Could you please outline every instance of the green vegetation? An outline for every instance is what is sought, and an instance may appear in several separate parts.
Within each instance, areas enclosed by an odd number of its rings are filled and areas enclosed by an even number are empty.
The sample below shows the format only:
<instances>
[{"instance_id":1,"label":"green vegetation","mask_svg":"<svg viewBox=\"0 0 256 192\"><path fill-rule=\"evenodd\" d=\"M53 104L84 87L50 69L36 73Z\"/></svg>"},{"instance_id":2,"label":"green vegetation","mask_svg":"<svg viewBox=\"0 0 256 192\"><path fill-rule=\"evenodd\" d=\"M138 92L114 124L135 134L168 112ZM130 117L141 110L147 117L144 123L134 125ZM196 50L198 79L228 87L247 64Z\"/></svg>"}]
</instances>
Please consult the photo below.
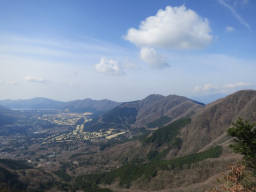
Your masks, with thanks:
<instances>
[{"instance_id":1,"label":"green vegetation","mask_svg":"<svg viewBox=\"0 0 256 192\"><path fill-rule=\"evenodd\" d=\"M130 163L112 171L106 173L90 175L80 176L77 181L85 181L89 182L90 186L96 186L102 183L106 184L110 184L114 182L114 181L118 179L121 186L129 188L132 182L140 178L145 179L149 181L152 178L156 176L158 171L163 170L184 169L186 164L186 168L189 168L193 164L204 160L210 158L216 158L220 156L222 152L222 147L218 146L213 148L206 151L189 155L182 157L177 158L170 160L155 160L148 162L150 163L134 162Z\"/></svg>"},{"instance_id":2,"label":"green vegetation","mask_svg":"<svg viewBox=\"0 0 256 192\"><path fill-rule=\"evenodd\" d=\"M182 118L176 121L175 121L169 125L159 129L152 134L153 135L145 139L144 143L147 144L151 143L157 146L158 147L162 145L167 143L170 144L176 144L174 145L180 144L181 140L177 141L176 139L180 129L191 122L191 119L189 118Z\"/></svg>"},{"instance_id":3,"label":"green vegetation","mask_svg":"<svg viewBox=\"0 0 256 192\"><path fill-rule=\"evenodd\" d=\"M94 174L96 175L89 175L77 177L75 181L75 189L80 189L87 192L112 192L111 190L103 188L103 189L98 187L98 184L100 184L100 175Z\"/></svg>"},{"instance_id":4,"label":"green vegetation","mask_svg":"<svg viewBox=\"0 0 256 192\"><path fill-rule=\"evenodd\" d=\"M122 107L117 107L119 108L115 108L108 113L107 112L104 116L103 114L103 121L105 122L118 123L118 124L126 122L130 124L135 122L136 120L137 110L136 108Z\"/></svg>"},{"instance_id":5,"label":"green vegetation","mask_svg":"<svg viewBox=\"0 0 256 192\"><path fill-rule=\"evenodd\" d=\"M72 177L71 179L71 176L66 173L65 169L59 169L59 170L54 172L56 175L64 181L68 182L71 181Z\"/></svg>"},{"instance_id":6,"label":"green vegetation","mask_svg":"<svg viewBox=\"0 0 256 192\"><path fill-rule=\"evenodd\" d=\"M76 153L71 155L69 159L74 159L87 154L89 153L81 152L80 153Z\"/></svg>"},{"instance_id":7,"label":"green vegetation","mask_svg":"<svg viewBox=\"0 0 256 192\"><path fill-rule=\"evenodd\" d=\"M160 152L159 152L156 150L150 151L147 155L148 160L159 160L164 158L167 154L170 149L169 148L164 150Z\"/></svg>"},{"instance_id":8,"label":"green vegetation","mask_svg":"<svg viewBox=\"0 0 256 192\"><path fill-rule=\"evenodd\" d=\"M167 116L164 116L146 125L150 128L161 127L165 125L166 123L170 122L172 118L171 118Z\"/></svg>"},{"instance_id":9,"label":"green vegetation","mask_svg":"<svg viewBox=\"0 0 256 192\"><path fill-rule=\"evenodd\" d=\"M28 169L32 168L32 166L28 164L25 160L20 160L4 159L0 159L0 164L1 164L11 169L16 170L24 169Z\"/></svg>"},{"instance_id":10,"label":"green vegetation","mask_svg":"<svg viewBox=\"0 0 256 192\"><path fill-rule=\"evenodd\" d=\"M136 108L128 107L117 107L106 113L102 116L102 119L98 118L95 119L85 124L85 130L88 131L97 131L102 129L104 130L112 128L121 129L125 129L130 126L130 124L134 123L136 120L137 113L137 109Z\"/></svg>"},{"instance_id":11,"label":"green vegetation","mask_svg":"<svg viewBox=\"0 0 256 192\"><path fill-rule=\"evenodd\" d=\"M247 121L240 118L235 122L234 122L232 127L228 129L228 134L234 138L234 143L230 147L235 151L233 152L239 153L243 155L245 161L236 163L237 164L233 165L227 174L224 174L223 178L218 178L218 181L221 182L221 186L213 188L210 192L222 192L224 190L229 192L233 191L238 192L256 192L256 128L256 124L253 124Z\"/></svg>"},{"instance_id":12,"label":"green vegetation","mask_svg":"<svg viewBox=\"0 0 256 192\"><path fill-rule=\"evenodd\" d=\"M15 174L11 172L4 168L0 167L0 191L18 191L20 192L25 191L27 186L18 179L18 175Z\"/></svg>"},{"instance_id":13,"label":"green vegetation","mask_svg":"<svg viewBox=\"0 0 256 192\"><path fill-rule=\"evenodd\" d=\"M234 137L234 141L235 143L231 145L231 147L234 151L243 155L246 162L248 166L252 168L256 171L256 124L252 124L247 121L243 120L239 118L228 131L228 134L233 137Z\"/></svg>"},{"instance_id":14,"label":"green vegetation","mask_svg":"<svg viewBox=\"0 0 256 192\"><path fill-rule=\"evenodd\" d=\"M15 122L17 121L15 120L18 120L13 117L7 116L0 114L0 126L6 125L7 124L11 124Z\"/></svg>"}]
</instances>

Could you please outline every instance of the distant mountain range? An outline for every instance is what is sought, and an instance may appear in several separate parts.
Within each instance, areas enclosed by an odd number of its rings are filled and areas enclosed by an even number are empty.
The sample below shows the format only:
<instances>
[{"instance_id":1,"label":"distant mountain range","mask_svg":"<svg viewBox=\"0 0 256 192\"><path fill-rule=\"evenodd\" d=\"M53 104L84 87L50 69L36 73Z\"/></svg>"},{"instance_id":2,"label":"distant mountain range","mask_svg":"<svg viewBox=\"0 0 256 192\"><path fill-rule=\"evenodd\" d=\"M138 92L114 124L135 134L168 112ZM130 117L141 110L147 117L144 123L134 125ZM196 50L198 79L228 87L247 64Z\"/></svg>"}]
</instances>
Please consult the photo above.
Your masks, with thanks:
<instances>
[{"instance_id":1,"label":"distant mountain range","mask_svg":"<svg viewBox=\"0 0 256 192\"><path fill-rule=\"evenodd\" d=\"M2 100L0 101L0 105L7 107L11 109L19 110L38 109L45 109L43 110L50 109L61 109L61 107L66 103L45 98L38 97L38 98L27 99L17 100Z\"/></svg>"},{"instance_id":2,"label":"distant mountain range","mask_svg":"<svg viewBox=\"0 0 256 192\"><path fill-rule=\"evenodd\" d=\"M15 110L64 110L72 112L85 112L102 113L106 111L110 110L119 105L119 103L107 99L101 100L86 99L82 100L76 100L68 102L63 102L49 99L45 98L32 98L34 99L14 100L4 100L0 101L0 105Z\"/></svg>"}]
</instances>

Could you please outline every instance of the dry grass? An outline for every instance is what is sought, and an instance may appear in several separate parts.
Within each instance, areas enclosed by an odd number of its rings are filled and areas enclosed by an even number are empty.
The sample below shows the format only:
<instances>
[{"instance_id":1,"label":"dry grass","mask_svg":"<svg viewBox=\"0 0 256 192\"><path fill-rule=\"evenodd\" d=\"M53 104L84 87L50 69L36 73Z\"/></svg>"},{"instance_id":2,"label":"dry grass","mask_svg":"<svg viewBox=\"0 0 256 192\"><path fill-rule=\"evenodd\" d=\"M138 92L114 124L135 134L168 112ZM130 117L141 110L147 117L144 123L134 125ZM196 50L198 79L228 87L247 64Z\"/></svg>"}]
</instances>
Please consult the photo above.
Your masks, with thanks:
<instances>
[{"instance_id":1,"label":"dry grass","mask_svg":"<svg viewBox=\"0 0 256 192\"><path fill-rule=\"evenodd\" d=\"M209 192L254 192L256 191L256 187L255 178L252 176L251 171L247 170L247 169L243 164L239 163L239 164L231 166L230 171L226 174L224 174L222 178L218 181L221 183L219 186L217 186L212 190Z\"/></svg>"}]
</instances>

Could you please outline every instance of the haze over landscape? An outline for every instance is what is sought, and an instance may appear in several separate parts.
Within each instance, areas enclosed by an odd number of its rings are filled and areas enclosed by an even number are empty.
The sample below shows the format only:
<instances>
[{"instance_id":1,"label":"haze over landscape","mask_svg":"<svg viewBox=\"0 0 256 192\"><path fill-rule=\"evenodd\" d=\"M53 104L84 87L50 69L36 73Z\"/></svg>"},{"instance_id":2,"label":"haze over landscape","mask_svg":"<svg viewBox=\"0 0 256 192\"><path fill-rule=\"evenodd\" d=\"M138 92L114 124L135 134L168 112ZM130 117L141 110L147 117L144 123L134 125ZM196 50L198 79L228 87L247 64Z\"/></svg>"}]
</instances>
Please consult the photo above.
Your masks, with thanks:
<instances>
[{"instance_id":1,"label":"haze over landscape","mask_svg":"<svg viewBox=\"0 0 256 192\"><path fill-rule=\"evenodd\" d=\"M256 192L256 52L256 0L129 0L125 1L115 0L104 1L100 0L0 0L0 7L0 192L187 192Z\"/></svg>"}]
</instances>

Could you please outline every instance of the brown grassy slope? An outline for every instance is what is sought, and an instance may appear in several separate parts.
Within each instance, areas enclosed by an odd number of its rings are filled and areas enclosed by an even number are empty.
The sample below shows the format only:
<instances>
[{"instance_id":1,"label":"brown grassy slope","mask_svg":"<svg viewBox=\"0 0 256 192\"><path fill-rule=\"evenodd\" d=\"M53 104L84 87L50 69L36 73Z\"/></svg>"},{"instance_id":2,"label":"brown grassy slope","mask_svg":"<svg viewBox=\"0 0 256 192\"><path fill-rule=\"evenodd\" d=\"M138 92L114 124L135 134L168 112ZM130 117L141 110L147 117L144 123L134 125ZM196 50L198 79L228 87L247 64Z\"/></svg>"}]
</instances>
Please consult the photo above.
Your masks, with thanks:
<instances>
[{"instance_id":1,"label":"brown grassy slope","mask_svg":"<svg viewBox=\"0 0 256 192\"><path fill-rule=\"evenodd\" d=\"M191 124L184 128L181 133L183 141L182 147L179 153L179 155L187 154L198 151L204 147L210 144L222 144L229 138L225 136L227 130L238 117L255 122L256 120L256 91L250 90L240 91L233 94L217 101L208 105L198 113L192 117L192 121Z\"/></svg>"},{"instance_id":2,"label":"brown grassy slope","mask_svg":"<svg viewBox=\"0 0 256 192\"><path fill-rule=\"evenodd\" d=\"M185 97L174 95L165 96L159 95L151 95L143 99L130 102L125 102L114 108L93 121L89 123L85 124L85 130L107 129L112 128L121 129L134 128L138 128L147 127L149 123L151 123L164 117L164 118L168 117L165 123L169 123L179 118L183 117L190 116L195 113L205 105L194 101ZM155 127L162 126L162 125L155 125Z\"/></svg>"},{"instance_id":3,"label":"brown grassy slope","mask_svg":"<svg viewBox=\"0 0 256 192\"><path fill-rule=\"evenodd\" d=\"M166 97L159 95L150 95L144 99L139 102L138 111L135 124L136 127L142 127L151 122L158 119L163 116L167 116L171 118L172 121L179 118L190 115L196 112L201 108L204 106L202 105L197 103L185 97L173 95L166 96Z\"/></svg>"}]
</instances>

